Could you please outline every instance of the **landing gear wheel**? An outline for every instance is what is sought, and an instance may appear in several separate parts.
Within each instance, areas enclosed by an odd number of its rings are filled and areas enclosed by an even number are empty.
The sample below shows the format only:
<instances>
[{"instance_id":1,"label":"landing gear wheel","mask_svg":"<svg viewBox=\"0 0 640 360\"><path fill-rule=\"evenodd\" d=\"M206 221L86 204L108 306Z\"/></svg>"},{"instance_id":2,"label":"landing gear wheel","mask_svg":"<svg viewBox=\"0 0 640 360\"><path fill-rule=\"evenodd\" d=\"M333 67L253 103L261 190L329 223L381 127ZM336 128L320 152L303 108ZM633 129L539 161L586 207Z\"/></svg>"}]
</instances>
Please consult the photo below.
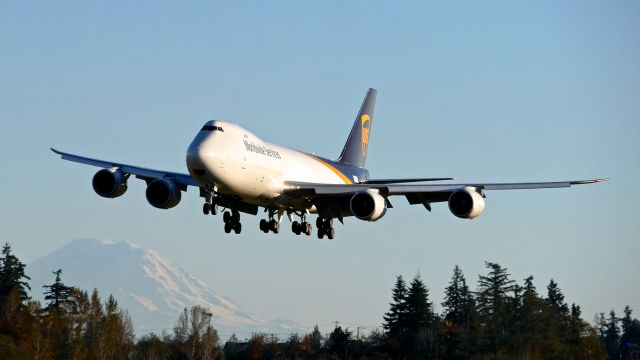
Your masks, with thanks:
<instances>
[{"instance_id":1,"label":"landing gear wheel","mask_svg":"<svg viewBox=\"0 0 640 360\"><path fill-rule=\"evenodd\" d=\"M299 236L300 233L300 223L297 222L299 221L293 221L292 224L292 232Z\"/></svg>"},{"instance_id":2,"label":"landing gear wheel","mask_svg":"<svg viewBox=\"0 0 640 360\"><path fill-rule=\"evenodd\" d=\"M275 219L272 224L271 231L272 229L273 233L278 234L280 230L280 223L276 222L275 223Z\"/></svg>"},{"instance_id":3,"label":"landing gear wheel","mask_svg":"<svg viewBox=\"0 0 640 360\"><path fill-rule=\"evenodd\" d=\"M218 211L218 205L216 204L211 204L210 207L210 214L213 215L217 215Z\"/></svg>"},{"instance_id":4,"label":"landing gear wheel","mask_svg":"<svg viewBox=\"0 0 640 360\"><path fill-rule=\"evenodd\" d=\"M319 239L323 239L324 235L324 230L322 228L318 228L317 235Z\"/></svg>"},{"instance_id":5,"label":"landing gear wheel","mask_svg":"<svg viewBox=\"0 0 640 360\"><path fill-rule=\"evenodd\" d=\"M259 226L261 231L265 232L263 233L268 233L269 231L269 224L266 219L261 219L260 222Z\"/></svg>"},{"instance_id":6,"label":"landing gear wheel","mask_svg":"<svg viewBox=\"0 0 640 360\"><path fill-rule=\"evenodd\" d=\"M321 228L323 227L324 223L323 219L320 217L319 216L316 220L316 228L320 229Z\"/></svg>"},{"instance_id":7,"label":"landing gear wheel","mask_svg":"<svg viewBox=\"0 0 640 360\"><path fill-rule=\"evenodd\" d=\"M232 229L232 224L230 222L226 222L224 226L224 229L225 233L230 233Z\"/></svg>"},{"instance_id":8,"label":"landing gear wheel","mask_svg":"<svg viewBox=\"0 0 640 360\"><path fill-rule=\"evenodd\" d=\"M240 221L240 216L239 212L235 211L233 211L231 216L231 220L235 223L239 223Z\"/></svg>"},{"instance_id":9,"label":"landing gear wheel","mask_svg":"<svg viewBox=\"0 0 640 360\"><path fill-rule=\"evenodd\" d=\"M335 231L334 228L329 228L327 231L327 235L329 239L329 240L333 240L335 235Z\"/></svg>"},{"instance_id":10,"label":"landing gear wheel","mask_svg":"<svg viewBox=\"0 0 640 360\"><path fill-rule=\"evenodd\" d=\"M223 215L223 220L225 224L230 223L231 221L231 213L229 211L225 211Z\"/></svg>"},{"instance_id":11,"label":"landing gear wheel","mask_svg":"<svg viewBox=\"0 0 640 360\"><path fill-rule=\"evenodd\" d=\"M324 222L323 227L326 229L332 228L333 223L333 219L331 218L327 218Z\"/></svg>"},{"instance_id":12,"label":"landing gear wheel","mask_svg":"<svg viewBox=\"0 0 640 360\"><path fill-rule=\"evenodd\" d=\"M203 209L203 214L208 215L210 211L210 204L208 203L204 203L203 206L202 211Z\"/></svg>"},{"instance_id":13,"label":"landing gear wheel","mask_svg":"<svg viewBox=\"0 0 640 360\"><path fill-rule=\"evenodd\" d=\"M304 231L305 235L310 236L312 232L312 225L306 222L305 221Z\"/></svg>"},{"instance_id":14,"label":"landing gear wheel","mask_svg":"<svg viewBox=\"0 0 640 360\"><path fill-rule=\"evenodd\" d=\"M241 223L235 223L233 227L233 229L235 233L236 234L240 234L242 229L242 227Z\"/></svg>"}]
</instances>

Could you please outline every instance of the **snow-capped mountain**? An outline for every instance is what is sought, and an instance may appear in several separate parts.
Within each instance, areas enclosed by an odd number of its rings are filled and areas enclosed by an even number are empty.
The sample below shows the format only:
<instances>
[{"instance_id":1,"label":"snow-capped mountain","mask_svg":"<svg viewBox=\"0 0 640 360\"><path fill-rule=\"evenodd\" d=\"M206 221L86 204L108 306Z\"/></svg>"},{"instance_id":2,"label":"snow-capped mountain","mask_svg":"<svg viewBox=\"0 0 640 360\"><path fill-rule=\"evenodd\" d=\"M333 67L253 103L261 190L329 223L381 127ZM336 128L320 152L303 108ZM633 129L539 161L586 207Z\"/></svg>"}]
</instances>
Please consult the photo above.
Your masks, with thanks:
<instances>
[{"instance_id":1,"label":"snow-capped mountain","mask_svg":"<svg viewBox=\"0 0 640 360\"><path fill-rule=\"evenodd\" d=\"M91 292L96 287L104 301L109 294L114 295L122 308L128 310L139 335L151 332L160 333L164 330L171 331L181 311L186 307L200 305L209 309L213 315L212 323L223 337L232 333L245 334L256 332L279 333L303 332L307 330L293 322L284 320L269 321L242 311L238 305L231 300L211 290L206 284L175 264L151 250L146 250L124 242L115 243L107 240L84 239L73 242L35 261L27 266L26 273L31 277L32 297L43 301L43 284L52 284L54 277L52 270L63 269L62 281L67 285L76 287Z\"/></svg>"}]
</instances>

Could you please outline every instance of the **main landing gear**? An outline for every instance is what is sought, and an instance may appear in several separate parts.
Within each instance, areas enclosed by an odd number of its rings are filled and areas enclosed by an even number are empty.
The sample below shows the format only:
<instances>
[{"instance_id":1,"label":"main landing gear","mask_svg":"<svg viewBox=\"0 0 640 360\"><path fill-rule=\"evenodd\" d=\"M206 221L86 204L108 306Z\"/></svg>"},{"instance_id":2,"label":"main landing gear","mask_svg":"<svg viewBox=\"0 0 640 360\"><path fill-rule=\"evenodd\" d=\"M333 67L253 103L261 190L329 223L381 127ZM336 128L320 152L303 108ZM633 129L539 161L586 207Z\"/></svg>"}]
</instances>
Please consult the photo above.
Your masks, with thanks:
<instances>
[{"instance_id":1,"label":"main landing gear","mask_svg":"<svg viewBox=\"0 0 640 360\"><path fill-rule=\"evenodd\" d=\"M281 226L279 221L278 221L274 219L274 215L276 214L276 211L272 209L268 209L268 214L269 220L263 219L260 220L259 227L262 232L267 233L270 231L274 233L274 234L278 234L280 231Z\"/></svg>"},{"instance_id":2,"label":"main landing gear","mask_svg":"<svg viewBox=\"0 0 640 360\"><path fill-rule=\"evenodd\" d=\"M302 222L294 221L292 223L292 232L296 234L297 235L299 235L303 233L308 236L311 235L312 231L312 225L306 221L306 214L302 212L301 221Z\"/></svg>"},{"instance_id":3,"label":"main landing gear","mask_svg":"<svg viewBox=\"0 0 640 360\"><path fill-rule=\"evenodd\" d=\"M234 210L232 212L226 211L223 213L224 229L225 233L229 233L233 230L237 234L241 234L242 227L240 221L240 215L238 211Z\"/></svg>"},{"instance_id":4,"label":"main landing gear","mask_svg":"<svg viewBox=\"0 0 640 360\"><path fill-rule=\"evenodd\" d=\"M267 232L271 231L277 235L280 231L280 223L279 223L274 219L272 218L268 220L264 219L261 219L259 224L260 230L264 232L265 233L269 233Z\"/></svg>"},{"instance_id":5,"label":"main landing gear","mask_svg":"<svg viewBox=\"0 0 640 360\"><path fill-rule=\"evenodd\" d=\"M326 234L328 238L328 239L333 240L335 235L335 231L333 227L333 220L332 218L328 218L324 219L320 217L318 217L316 221L316 226L318 230L317 233L319 239L322 239Z\"/></svg>"}]
</instances>

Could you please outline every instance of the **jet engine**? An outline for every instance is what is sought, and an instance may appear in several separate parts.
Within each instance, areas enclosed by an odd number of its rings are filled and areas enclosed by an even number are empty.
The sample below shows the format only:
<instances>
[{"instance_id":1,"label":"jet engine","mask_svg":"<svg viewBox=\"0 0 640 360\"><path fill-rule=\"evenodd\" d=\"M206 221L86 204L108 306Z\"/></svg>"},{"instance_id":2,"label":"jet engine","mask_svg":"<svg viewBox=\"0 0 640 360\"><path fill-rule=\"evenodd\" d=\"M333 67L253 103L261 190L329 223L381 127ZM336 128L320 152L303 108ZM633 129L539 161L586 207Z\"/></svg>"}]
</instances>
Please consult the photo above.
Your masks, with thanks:
<instances>
[{"instance_id":1,"label":"jet engine","mask_svg":"<svg viewBox=\"0 0 640 360\"><path fill-rule=\"evenodd\" d=\"M103 169L95 174L92 181L92 185L95 192L99 195L106 198L114 198L123 195L127 189L127 178L125 174L119 170Z\"/></svg>"},{"instance_id":2,"label":"jet engine","mask_svg":"<svg viewBox=\"0 0 640 360\"><path fill-rule=\"evenodd\" d=\"M156 208L167 209L174 207L181 201L181 192L177 185L173 181L166 179L157 179L149 183L146 190L146 197L149 203Z\"/></svg>"},{"instance_id":3,"label":"jet engine","mask_svg":"<svg viewBox=\"0 0 640 360\"><path fill-rule=\"evenodd\" d=\"M382 217L383 217L387 210L386 199L377 192L373 190L368 190L366 191L359 192L353 195L350 201L350 205L351 213L360 220L372 221L376 221Z\"/></svg>"},{"instance_id":4,"label":"jet engine","mask_svg":"<svg viewBox=\"0 0 640 360\"><path fill-rule=\"evenodd\" d=\"M472 219L478 216L483 212L485 205L484 199L474 188L468 187L452 193L449 198L448 203L450 211L457 217L465 219Z\"/></svg>"}]
</instances>

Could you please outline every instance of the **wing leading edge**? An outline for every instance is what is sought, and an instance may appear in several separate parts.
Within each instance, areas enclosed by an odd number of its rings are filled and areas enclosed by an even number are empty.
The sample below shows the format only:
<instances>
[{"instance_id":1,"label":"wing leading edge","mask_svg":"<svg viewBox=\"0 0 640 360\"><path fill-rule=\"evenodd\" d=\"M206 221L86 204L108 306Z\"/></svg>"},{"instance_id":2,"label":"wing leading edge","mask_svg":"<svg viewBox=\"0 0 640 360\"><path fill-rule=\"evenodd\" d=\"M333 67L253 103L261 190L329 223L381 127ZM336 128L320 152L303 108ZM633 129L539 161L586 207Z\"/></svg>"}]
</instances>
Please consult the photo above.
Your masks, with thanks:
<instances>
[{"instance_id":1,"label":"wing leading edge","mask_svg":"<svg viewBox=\"0 0 640 360\"><path fill-rule=\"evenodd\" d=\"M606 181L609 179L589 179L587 180L576 180L570 181L548 182L510 183L477 183L455 184L430 184L410 185L384 184L354 184L350 185L306 183L293 182L289 183L285 193L297 193L320 196L345 195L370 189L375 189L388 196L401 195L440 193L448 193L470 187L480 190L505 190L528 189L555 188L562 188L574 185L588 184Z\"/></svg>"},{"instance_id":2,"label":"wing leading edge","mask_svg":"<svg viewBox=\"0 0 640 360\"><path fill-rule=\"evenodd\" d=\"M187 186L199 186L199 184L188 174L152 169L115 162L100 160L67 153L51 148L53 152L61 156L62 159L83 164L105 168L119 168L123 173L132 174L139 178L146 180L162 178L172 178L178 185Z\"/></svg>"}]
</instances>

